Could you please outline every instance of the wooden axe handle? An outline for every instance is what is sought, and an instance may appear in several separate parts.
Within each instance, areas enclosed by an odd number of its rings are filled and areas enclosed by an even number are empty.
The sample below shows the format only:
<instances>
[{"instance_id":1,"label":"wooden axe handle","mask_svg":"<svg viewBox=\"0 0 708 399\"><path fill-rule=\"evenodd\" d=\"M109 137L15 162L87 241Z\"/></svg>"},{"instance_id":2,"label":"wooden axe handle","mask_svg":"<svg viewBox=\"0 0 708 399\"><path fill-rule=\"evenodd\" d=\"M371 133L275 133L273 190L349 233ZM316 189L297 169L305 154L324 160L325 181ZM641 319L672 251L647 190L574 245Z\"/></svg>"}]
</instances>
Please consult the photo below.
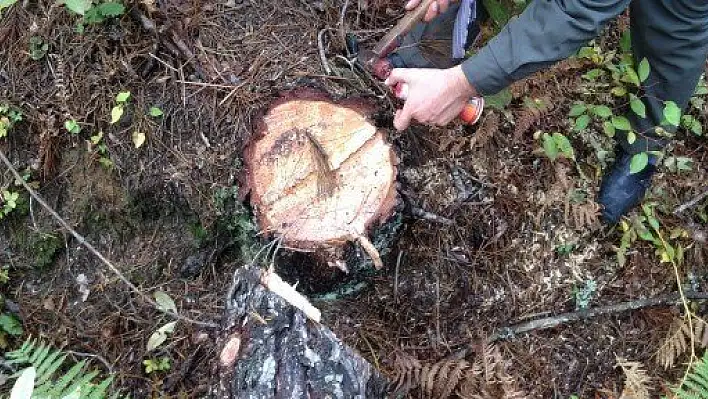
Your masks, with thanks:
<instances>
[{"instance_id":1,"label":"wooden axe handle","mask_svg":"<svg viewBox=\"0 0 708 399\"><path fill-rule=\"evenodd\" d=\"M372 51L379 57L384 57L393 50L393 45L396 41L398 37L401 37L410 31L418 22L422 21L429 7L435 0L421 0L421 3L414 9L407 12L404 16L376 45Z\"/></svg>"}]
</instances>

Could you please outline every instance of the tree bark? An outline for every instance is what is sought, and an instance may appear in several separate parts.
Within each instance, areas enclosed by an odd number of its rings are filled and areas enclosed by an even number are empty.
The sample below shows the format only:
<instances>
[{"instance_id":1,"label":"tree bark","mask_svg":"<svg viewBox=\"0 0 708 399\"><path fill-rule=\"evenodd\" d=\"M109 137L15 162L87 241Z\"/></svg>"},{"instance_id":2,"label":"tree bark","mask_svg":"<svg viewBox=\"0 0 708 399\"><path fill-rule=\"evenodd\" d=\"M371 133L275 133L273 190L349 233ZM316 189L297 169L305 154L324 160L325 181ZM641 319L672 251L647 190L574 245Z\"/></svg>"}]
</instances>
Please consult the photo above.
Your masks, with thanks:
<instances>
[{"instance_id":1,"label":"tree bark","mask_svg":"<svg viewBox=\"0 0 708 399\"><path fill-rule=\"evenodd\" d=\"M318 322L319 312L289 286L282 286L282 280L275 274L250 265L236 271L232 287L227 297L227 308L220 343L221 348L219 366L220 382L217 390L219 398L362 398L384 398L387 392L388 381L354 350L344 344L326 327Z\"/></svg>"}]
</instances>

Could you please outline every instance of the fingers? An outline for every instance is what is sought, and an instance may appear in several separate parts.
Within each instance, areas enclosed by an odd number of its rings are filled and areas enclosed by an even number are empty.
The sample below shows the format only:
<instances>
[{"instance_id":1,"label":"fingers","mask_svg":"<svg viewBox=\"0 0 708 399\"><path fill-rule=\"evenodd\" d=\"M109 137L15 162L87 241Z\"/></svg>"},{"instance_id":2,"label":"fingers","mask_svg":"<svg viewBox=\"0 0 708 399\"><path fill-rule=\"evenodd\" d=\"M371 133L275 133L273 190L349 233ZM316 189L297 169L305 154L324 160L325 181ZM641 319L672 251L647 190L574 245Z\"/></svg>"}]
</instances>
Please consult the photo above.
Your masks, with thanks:
<instances>
[{"instance_id":1,"label":"fingers","mask_svg":"<svg viewBox=\"0 0 708 399\"><path fill-rule=\"evenodd\" d=\"M402 68L394 68L391 72L387 78L384 83L388 86L392 88L396 85L403 83L407 83L408 71Z\"/></svg>"},{"instance_id":2,"label":"fingers","mask_svg":"<svg viewBox=\"0 0 708 399\"><path fill-rule=\"evenodd\" d=\"M410 125L411 119L410 109L404 104L403 109L397 110L394 119L394 126L398 131L402 131L406 129Z\"/></svg>"},{"instance_id":3,"label":"fingers","mask_svg":"<svg viewBox=\"0 0 708 399\"><path fill-rule=\"evenodd\" d=\"M439 11L439 6L437 1L436 1L431 4L426 13L424 19L424 21L429 22L435 18L438 15Z\"/></svg>"},{"instance_id":4,"label":"fingers","mask_svg":"<svg viewBox=\"0 0 708 399\"><path fill-rule=\"evenodd\" d=\"M405 8L407 10L411 10L415 8L420 4L421 0L410 0L406 3Z\"/></svg>"}]
</instances>

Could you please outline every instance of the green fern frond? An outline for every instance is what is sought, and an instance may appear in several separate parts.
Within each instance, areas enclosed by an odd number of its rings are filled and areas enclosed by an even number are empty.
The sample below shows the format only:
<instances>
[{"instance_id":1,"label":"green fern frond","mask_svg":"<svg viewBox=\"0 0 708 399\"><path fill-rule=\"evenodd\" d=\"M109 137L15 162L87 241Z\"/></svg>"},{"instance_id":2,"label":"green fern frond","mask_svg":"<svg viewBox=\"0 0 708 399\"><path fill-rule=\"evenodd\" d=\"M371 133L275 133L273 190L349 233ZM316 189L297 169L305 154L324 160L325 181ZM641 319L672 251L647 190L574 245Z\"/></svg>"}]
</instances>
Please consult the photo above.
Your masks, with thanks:
<instances>
[{"instance_id":1,"label":"green fern frond","mask_svg":"<svg viewBox=\"0 0 708 399\"><path fill-rule=\"evenodd\" d=\"M708 352L706 352L701 360L695 363L683 382L683 384L674 390L677 399L708 399Z\"/></svg>"},{"instance_id":2,"label":"green fern frond","mask_svg":"<svg viewBox=\"0 0 708 399\"><path fill-rule=\"evenodd\" d=\"M36 372L34 383L35 388L32 394L32 399L61 399L66 397L81 399L103 399L107 397L107 393L113 380L113 376L93 384L99 373L99 371L85 372L86 361L81 361L73 365L65 374L60 371L66 360L68 355L61 350L52 350L52 346L40 341L28 339L20 348L5 355L9 363L34 368ZM21 371L12 377L17 378L21 373ZM111 398L118 398L118 394L114 394Z\"/></svg>"}]
</instances>

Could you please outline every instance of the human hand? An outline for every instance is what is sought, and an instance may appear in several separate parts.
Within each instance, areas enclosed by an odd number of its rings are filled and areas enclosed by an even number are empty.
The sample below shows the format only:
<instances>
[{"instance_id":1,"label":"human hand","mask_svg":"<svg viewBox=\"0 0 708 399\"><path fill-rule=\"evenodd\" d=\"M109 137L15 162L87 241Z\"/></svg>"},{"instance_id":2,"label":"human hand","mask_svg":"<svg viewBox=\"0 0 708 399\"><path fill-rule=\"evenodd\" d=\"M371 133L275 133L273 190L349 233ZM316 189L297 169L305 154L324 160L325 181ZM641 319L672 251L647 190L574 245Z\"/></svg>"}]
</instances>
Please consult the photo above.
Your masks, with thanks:
<instances>
[{"instance_id":1,"label":"human hand","mask_svg":"<svg viewBox=\"0 0 708 399\"><path fill-rule=\"evenodd\" d=\"M430 5L424 17L424 22L429 22L439 15L447 11L451 2L459 1L457 0L435 0ZM409 11L415 8L420 4L422 0L408 0L405 6L405 10Z\"/></svg>"},{"instance_id":2,"label":"human hand","mask_svg":"<svg viewBox=\"0 0 708 399\"><path fill-rule=\"evenodd\" d=\"M394 125L397 130L401 131L407 128L412 120L429 125L444 126L457 117L468 102L471 97L477 96L476 91L466 78L460 65L452 68L443 70L437 69L393 69L385 83L396 92L405 87L405 103L401 110L396 111Z\"/></svg>"}]
</instances>

